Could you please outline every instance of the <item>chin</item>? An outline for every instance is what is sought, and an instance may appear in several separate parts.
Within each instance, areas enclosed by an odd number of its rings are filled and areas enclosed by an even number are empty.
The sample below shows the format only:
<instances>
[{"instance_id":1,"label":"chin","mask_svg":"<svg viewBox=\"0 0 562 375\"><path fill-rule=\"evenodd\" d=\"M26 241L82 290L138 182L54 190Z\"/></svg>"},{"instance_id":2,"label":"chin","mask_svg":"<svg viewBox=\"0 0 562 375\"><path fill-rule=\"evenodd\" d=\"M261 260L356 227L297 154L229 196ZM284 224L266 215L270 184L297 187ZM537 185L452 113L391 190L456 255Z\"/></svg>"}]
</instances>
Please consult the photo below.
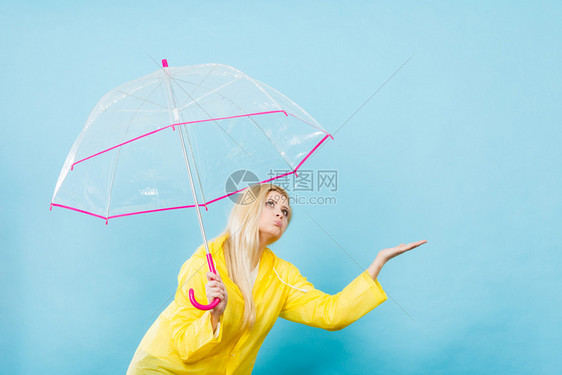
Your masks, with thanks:
<instances>
[{"instance_id":1,"label":"chin","mask_svg":"<svg viewBox=\"0 0 562 375\"><path fill-rule=\"evenodd\" d=\"M280 236L272 236L270 239L269 243L271 244L279 240L282 236L283 235L278 235Z\"/></svg>"}]
</instances>

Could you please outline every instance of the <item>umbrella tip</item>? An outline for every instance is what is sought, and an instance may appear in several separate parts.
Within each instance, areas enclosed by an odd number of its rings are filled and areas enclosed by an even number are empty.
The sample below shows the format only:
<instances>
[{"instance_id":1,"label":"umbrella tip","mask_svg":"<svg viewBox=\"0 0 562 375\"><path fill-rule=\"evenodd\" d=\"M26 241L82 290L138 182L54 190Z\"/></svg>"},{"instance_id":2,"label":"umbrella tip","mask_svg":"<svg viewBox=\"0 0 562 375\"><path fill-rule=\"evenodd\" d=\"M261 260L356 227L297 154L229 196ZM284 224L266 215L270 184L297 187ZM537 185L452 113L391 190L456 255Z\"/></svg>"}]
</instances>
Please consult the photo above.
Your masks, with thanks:
<instances>
[{"instance_id":1,"label":"umbrella tip","mask_svg":"<svg viewBox=\"0 0 562 375\"><path fill-rule=\"evenodd\" d=\"M168 65L167 59L163 59L162 61L162 65L165 69L166 67L167 69Z\"/></svg>"}]
</instances>

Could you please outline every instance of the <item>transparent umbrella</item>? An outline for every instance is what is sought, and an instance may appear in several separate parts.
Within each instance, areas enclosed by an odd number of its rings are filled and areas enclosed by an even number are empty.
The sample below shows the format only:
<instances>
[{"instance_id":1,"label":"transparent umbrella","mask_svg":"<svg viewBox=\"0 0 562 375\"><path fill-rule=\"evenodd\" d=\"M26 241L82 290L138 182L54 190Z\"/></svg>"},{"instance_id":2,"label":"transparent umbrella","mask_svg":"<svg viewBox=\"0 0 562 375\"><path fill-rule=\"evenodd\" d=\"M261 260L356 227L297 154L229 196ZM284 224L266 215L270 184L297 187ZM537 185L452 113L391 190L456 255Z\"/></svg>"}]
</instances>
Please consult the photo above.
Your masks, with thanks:
<instances>
[{"instance_id":1,"label":"transparent umbrella","mask_svg":"<svg viewBox=\"0 0 562 375\"><path fill-rule=\"evenodd\" d=\"M67 157L55 187L51 205L85 213L108 221L115 218L145 213L185 208L195 208L207 254L210 271L216 272L211 257L199 208L228 197L245 189L224 189L230 175L239 171L251 171L261 184L295 173L317 148L331 136L318 122L294 102L276 90L233 67L221 64L206 64L182 67L168 67L167 60L162 60L162 68L148 75L126 83L108 92L93 109ZM211 309L218 303L218 298L209 306L198 304L193 296L192 301L197 308Z\"/></svg>"}]
</instances>

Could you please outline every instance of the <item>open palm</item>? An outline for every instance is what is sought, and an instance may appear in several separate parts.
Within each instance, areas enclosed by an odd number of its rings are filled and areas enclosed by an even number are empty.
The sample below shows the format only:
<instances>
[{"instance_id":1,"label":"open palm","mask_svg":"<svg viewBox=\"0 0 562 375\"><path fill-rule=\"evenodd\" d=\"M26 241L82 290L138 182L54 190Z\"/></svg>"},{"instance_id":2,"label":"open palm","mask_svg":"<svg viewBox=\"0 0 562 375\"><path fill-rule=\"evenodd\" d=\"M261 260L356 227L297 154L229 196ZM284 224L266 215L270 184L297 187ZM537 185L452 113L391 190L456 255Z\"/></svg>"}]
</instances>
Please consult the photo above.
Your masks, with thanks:
<instances>
[{"instance_id":1,"label":"open palm","mask_svg":"<svg viewBox=\"0 0 562 375\"><path fill-rule=\"evenodd\" d=\"M398 255L402 254L407 251L411 250L427 242L427 240L421 240L413 243L405 244L403 243L395 247L381 250L379 254L385 262L393 258Z\"/></svg>"}]
</instances>

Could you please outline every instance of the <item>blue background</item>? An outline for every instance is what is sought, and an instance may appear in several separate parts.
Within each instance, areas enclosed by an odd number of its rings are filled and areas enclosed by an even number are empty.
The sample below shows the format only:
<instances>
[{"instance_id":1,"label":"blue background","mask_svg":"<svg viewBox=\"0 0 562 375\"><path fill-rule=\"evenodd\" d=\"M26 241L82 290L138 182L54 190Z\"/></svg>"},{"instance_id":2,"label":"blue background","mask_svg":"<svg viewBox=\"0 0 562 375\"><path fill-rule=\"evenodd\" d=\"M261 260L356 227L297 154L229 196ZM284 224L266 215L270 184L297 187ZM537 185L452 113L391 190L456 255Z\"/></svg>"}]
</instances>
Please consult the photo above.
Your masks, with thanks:
<instances>
[{"instance_id":1,"label":"blue background","mask_svg":"<svg viewBox=\"0 0 562 375\"><path fill-rule=\"evenodd\" d=\"M201 242L193 211L168 212L116 219L106 226L102 220L62 209L48 210L55 183L68 151L100 96L114 87L158 69L150 57L178 66L212 62L230 64L286 94L313 115L329 132L334 132L411 57L407 64L309 162L306 168L338 170L337 205L296 205L296 216L284 238L271 248L281 257L291 261L320 289L335 294L370 264L380 249L426 238L428 243L387 263L378 278L391 299L343 331L330 332L279 320L259 351L254 374L313 373L447 374L456 373L555 374L561 369L562 287L561 67L562 3L547 1L445 2L289 1L278 2L108 1L85 2L57 1L2 2L0 6L1 145L0 262L1 295L0 356L3 374L123 374L145 331L173 297L178 269ZM231 205L226 201L204 216L210 237L222 231ZM324 230L350 254L345 254Z\"/></svg>"}]
</instances>

